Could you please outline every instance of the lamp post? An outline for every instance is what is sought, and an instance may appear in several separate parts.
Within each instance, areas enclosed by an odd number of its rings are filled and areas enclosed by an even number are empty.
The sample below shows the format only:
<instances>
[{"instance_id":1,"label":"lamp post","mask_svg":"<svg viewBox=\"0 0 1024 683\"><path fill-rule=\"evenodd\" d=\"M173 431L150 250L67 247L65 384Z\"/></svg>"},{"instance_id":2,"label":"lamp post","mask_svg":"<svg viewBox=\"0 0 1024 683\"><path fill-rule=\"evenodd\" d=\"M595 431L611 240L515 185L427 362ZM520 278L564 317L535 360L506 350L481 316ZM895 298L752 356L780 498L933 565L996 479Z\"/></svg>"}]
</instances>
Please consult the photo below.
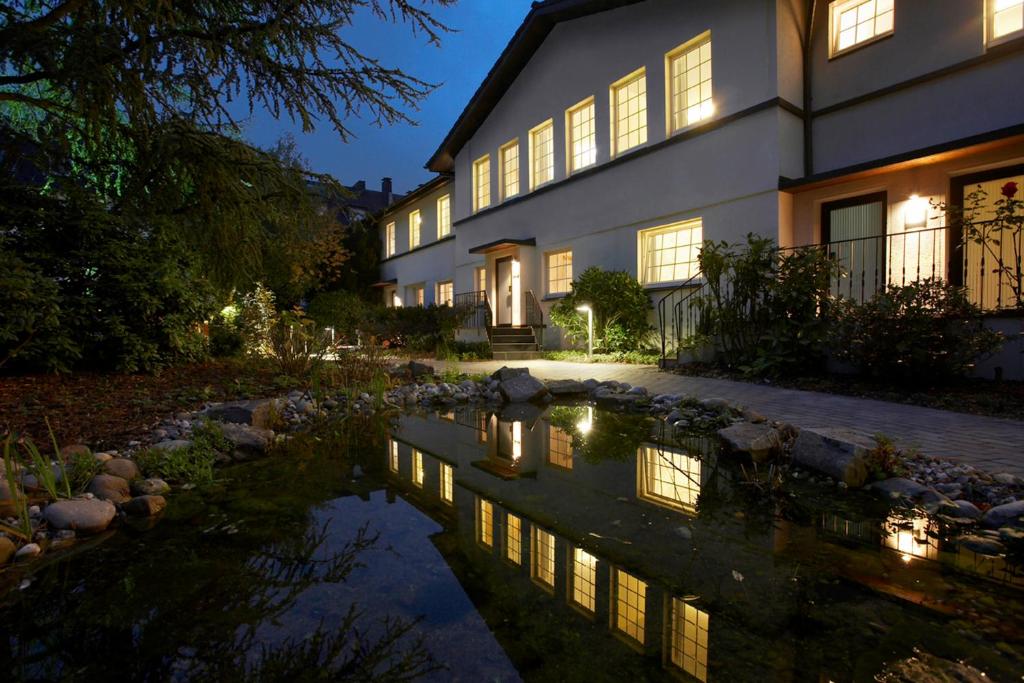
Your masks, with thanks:
<instances>
[{"instance_id":1,"label":"lamp post","mask_svg":"<svg viewBox=\"0 0 1024 683\"><path fill-rule=\"evenodd\" d=\"M576 308L577 311L587 313L588 329L588 361L593 361L593 339L594 335L593 322L593 309L588 305L581 305Z\"/></svg>"}]
</instances>

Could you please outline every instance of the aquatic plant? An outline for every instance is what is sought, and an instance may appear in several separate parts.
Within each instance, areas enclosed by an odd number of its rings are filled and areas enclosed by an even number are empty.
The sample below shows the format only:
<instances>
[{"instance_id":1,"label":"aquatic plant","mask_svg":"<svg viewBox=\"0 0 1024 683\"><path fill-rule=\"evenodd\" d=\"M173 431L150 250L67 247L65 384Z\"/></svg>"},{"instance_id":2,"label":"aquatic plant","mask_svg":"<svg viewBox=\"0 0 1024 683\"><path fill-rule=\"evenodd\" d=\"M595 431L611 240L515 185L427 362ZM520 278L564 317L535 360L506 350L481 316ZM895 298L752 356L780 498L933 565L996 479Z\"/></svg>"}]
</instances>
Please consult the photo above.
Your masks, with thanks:
<instances>
[{"instance_id":1,"label":"aquatic plant","mask_svg":"<svg viewBox=\"0 0 1024 683\"><path fill-rule=\"evenodd\" d=\"M161 478L177 482L197 484L207 483L213 480L214 465L219 454L229 452L234 446L225 438L219 426L206 421L194 427L191 446L168 451L150 448L136 454L135 459L142 471L148 476Z\"/></svg>"},{"instance_id":2,"label":"aquatic plant","mask_svg":"<svg viewBox=\"0 0 1024 683\"><path fill-rule=\"evenodd\" d=\"M18 526L13 526L0 522L0 529L26 541L31 540L32 534L31 522L29 517L27 499L21 486L17 479L16 471L17 465L12 453L12 435L8 434L4 439L3 450L3 461L5 474L15 518L18 520Z\"/></svg>"},{"instance_id":3,"label":"aquatic plant","mask_svg":"<svg viewBox=\"0 0 1024 683\"><path fill-rule=\"evenodd\" d=\"M29 438L25 438L20 441L21 448L29 459L29 468L41 487L46 491L50 499L65 498L72 498L72 493L70 484L64 464L60 456L60 450L54 432L47 418L46 423L53 448L55 463L43 456L33 441Z\"/></svg>"}]
</instances>

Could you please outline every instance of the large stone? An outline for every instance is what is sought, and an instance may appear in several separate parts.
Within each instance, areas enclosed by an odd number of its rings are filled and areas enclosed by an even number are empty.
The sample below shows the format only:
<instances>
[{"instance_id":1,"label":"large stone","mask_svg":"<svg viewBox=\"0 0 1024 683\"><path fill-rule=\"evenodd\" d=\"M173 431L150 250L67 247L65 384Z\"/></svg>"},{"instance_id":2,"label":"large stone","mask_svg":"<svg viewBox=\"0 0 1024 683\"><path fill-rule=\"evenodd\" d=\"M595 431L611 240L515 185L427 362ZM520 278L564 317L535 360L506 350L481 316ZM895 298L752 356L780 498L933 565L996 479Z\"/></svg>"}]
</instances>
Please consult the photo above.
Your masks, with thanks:
<instances>
[{"instance_id":1,"label":"large stone","mask_svg":"<svg viewBox=\"0 0 1024 683\"><path fill-rule=\"evenodd\" d=\"M1024 527L1024 521L1020 518L1024 517L1024 500L1020 500L1013 502L993 507L987 511L982 519L982 524L987 528L1015 527L1020 528Z\"/></svg>"},{"instance_id":2,"label":"large stone","mask_svg":"<svg viewBox=\"0 0 1024 683\"><path fill-rule=\"evenodd\" d=\"M68 460L74 456L79 455L88 455L92 453L89 447L83 444L70 444L60 448L60 455L64 460Z\"/></svg>"},{"instance_id":3,"label":"large stone","mask_svg":"<svg viewBox=\"0 0 1024 683\"><path fill-rule=\"evenodd\" d=\"M806 428L801 431L793 445L792 460L796 464L829 476L845 483L851 488L858 488L864 485L868 476L868 459L871 452L876 446L875 441L867 435L845 428Z\"/></svg>"},{"instance_id":4,"label":"large stone","mask_svg":"<svg viewBox=\"0 0 1024 683\"><path fill-rule=\"evenodd\" d=\"M51 529L62 530L73 530L83 534L92 534L101 532L107 528L115 516L115 507L110 501L97 498L78 498L70 500L62 500L52 503L45 508L43 515Z\"/></svg>"},{"instance_id":5,"label":"large stone","mask_svg":"<svg viewBox=\"0 0 1024 683\"><path fill-rule=\"evenodd\" d=\"M140 477L141 473L137 464L132 460L125 458L113 458L103 463L103 470L105 473L120 477L126 480L131 481Z\"/></svg>"},{"instance_id":6,"label":"large stone","mask_svg":"<svg viewBox=\"0 0 1024 683\"><path fill-rule=\"evenodd\" d=\"M588 393L587 387L581 382L574 380L552 380L547 382L548 391L555 397L571 397L583 395Z\"/></svg>"},{"instance_id":7,"label":"large stone","mask_svg":"<svg viewBox=\"0 0 1024 683\"><path fill-rule=\"evenodd\" d=\"M133 494L137 496L148 495L161 495L171 492L171 486L161 478L149 478L147 479L137 480L132 482L130 487Z\"/></svg>"},{"instance_id":8,"label":"large stone","mask_svg":"<svg viewBox=\"0 0 1024 683\"><path fill-rule=\"evenodd\" d=\"M699 406L708 411L723 413L731 412L732 406L728 400L714 397L709 397L698 401Z\"/></svg>"},{"instance_id":9,"label":"large stone","mask_svg":"<svg viewBox=\"0 0 1024 683\"><path fill-rule=\"evenodd\" d=\"M5 536L0 536L0 567L10 562L15 555L17 549L14 543L10 539Z\"/></svg>"},{"instance_id":10,"label":"large stone","mask_svg":"<svg viewBox=\"0 0 1024 683\"><path fill-rule=\"evenodd\" d=\"M91 493L97 498L110 501L113 503L118 504L125 502L130 499L129 484L127 480L113 475L105 474L98 474L90 482L87 488L87 492Z\"/></svg>"},{"instance_id":11,"label":"large stone","mask_svg":"<svg viewBox=\"0 0 1024 683\"><path fill-rule=\"evenodd\" d=\"M226 423L246 424L265 429L273 428L281 413L281 407L275 399L237 401L218 404L211 406L203 412L210 419Z\"/></svg>"},{"instance_id":12,"label":"large stone","mask_svg":"<svg viewBox=\"0 0 1024 683\"><path fill-rule=\"evenodd\" d=\"M595 401L598 407L609 410L624 411L630 411L639 410L641 406L647 406L650 400L645 396L636 394L619 394L608 392L599 392L595 394Z\"/></svg>"},{"instance_id":13,"label":"large stone","mask_svg":"<svg viewBox=\"0 0 1024 683\"><path fill-rule=\"evenodd\" d=\"M223 436L234 446L233 458L240 461L249 460L265 455L273 441L274 434L272 431L246 425L227 423L222 426Z\"/></svg>"},{"instance_id":14,"label":"large stone","mask_svg":"<svg viewBox=\"0 0 1024 683\"><path fill-rule=\"evenodd\" d=\"M530 373L528 368L510 368L504 365L503 367L491 374L491 378L499 382L503 382L517 377L528 376Z\"/></svg>"},{"instance_id":15,"label":"large stone","mask_svg":"<svg viewBox=\"0 0 1024 683\"><path fill-rule=\"evenodd\" d=\"M962 519L979 520L982 516L982 512L970 501L959 499L952 502L957 507L955 511L951 509L949 515Z\"/></svg>"},{"instance_id":16,"label":"large stone","mask_svg":"<svg viewBox=\"0 0 1024 683\"><path fill-rule=\"evenodd\" d=\"M152 448L160 451L171 452L188 448L192 446L192 441L181 439L163 441L152 445Z\"/></svg>"},{"instance_id":17,"label":"large stone","mask_svg":"<svg viewBox=\"0 0 1024 683\"><path fill-rule=\"evenodd\" d=\"M165 509L166 505L166 501L164 497L159 495L144 495L132 499L123 505L124 511L129 515L137 517L149 517L157 515Z\"/></svg>"},{"instance_id":18,"label":"large stone","mask_svg":"<svg viewBox=\"0 0 1024 683\"><path fill-rule=\"evenodd\" d=\"M763 424L756 424L741 422L719 430L718 434L732 452L746 453L756 462L763 462L776 455L781 451L781 441L778 431L770 426Z\"/></svg>"},{"instance_id":19,"label":"large stone","mask_svg":"<svg viewBox=\"0 0 1024 683\"><path fill-rule=\"evenodd\" d=\"M541 381L527 374L500 381L499 390L505 401L512 403L520 403L538 401L542 400L548 393L546 386Z\"/></svg>"},{"instance_id":20,"label":"large stone","mask_svg":"<svg viewBox=\"0 0 1024 683\"><path fill-rule=\"evenodd\" d=\"M961 546L971 551L980 555L995 557L1005 554L1005 547L1000 541L987 537L975 535L970 535L961 538L959 542Z\"/></svg>"}]
</instances>

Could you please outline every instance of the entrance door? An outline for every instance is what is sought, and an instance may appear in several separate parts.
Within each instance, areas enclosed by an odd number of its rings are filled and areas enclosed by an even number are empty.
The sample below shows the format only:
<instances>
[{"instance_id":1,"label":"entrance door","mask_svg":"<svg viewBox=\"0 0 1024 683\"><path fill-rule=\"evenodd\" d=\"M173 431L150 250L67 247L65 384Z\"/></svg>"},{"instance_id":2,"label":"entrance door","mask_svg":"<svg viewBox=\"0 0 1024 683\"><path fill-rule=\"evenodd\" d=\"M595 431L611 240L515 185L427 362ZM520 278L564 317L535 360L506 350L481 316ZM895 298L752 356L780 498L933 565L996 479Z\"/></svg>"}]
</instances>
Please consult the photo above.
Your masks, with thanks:
<instances>
[{"instance_id":1,"label":"entrance door","mask_svg":"<svg viewBox=\"0 0 1024 683\"><path fill-rule=\"evenodd\" d=\"M513 279L512 258L508 257L496 261L496 299L495 304L496 324L501 325L511 325L513 321Z\"/></svg>"},{"instance_id":2,"label":"entrance door","mask_svg":"<svg viewBox=\"0 0 1024 683\"><path fill-rule=\"evenodd\" d=\"M822 204L822 223L823 241L827 243L830 255L841 266L844 276L832 286L832 294L860 301L870 299L875 293L884 289L887 282L886 235L887 195L883 192Z\"/></svg>"}]
</instances>

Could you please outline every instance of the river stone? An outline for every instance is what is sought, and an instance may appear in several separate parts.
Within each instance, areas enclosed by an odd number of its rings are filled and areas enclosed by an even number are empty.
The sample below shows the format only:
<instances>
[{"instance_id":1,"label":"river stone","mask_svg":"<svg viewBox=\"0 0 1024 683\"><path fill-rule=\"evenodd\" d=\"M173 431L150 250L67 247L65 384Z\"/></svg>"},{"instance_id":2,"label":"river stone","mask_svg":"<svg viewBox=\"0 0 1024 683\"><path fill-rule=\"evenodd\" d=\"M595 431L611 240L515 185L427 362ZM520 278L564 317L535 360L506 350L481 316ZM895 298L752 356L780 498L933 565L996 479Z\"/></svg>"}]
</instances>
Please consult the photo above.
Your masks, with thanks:
<instances>
[{"instance_id":1,"label":"river stone","mask_svg":"<svg viewBox=\"0 0 1024 683\"><path fill-rule=\"evenodd\" d=\"M1024 500L1022 500L997 506L990 509L986 512L981 522L985 527L994 529L1002 527L1024 527L1024 523L1021 519L1024 514Z\"/></svg>"},{"instance_id":2,"label":"river stone","mask_svg":"<svg viewBox=\"0 0 1024 683\"><path fill-rule=\"evenodd\" d=\"M175 439L161 442L152 445L153 449L162 451L171 452L188 448L193 444L191 440Z\"/></svg>"},{"instance_id":3,"label":"river stone","mask_svg":"<svg viewBox=\"0 0 1024 683\"><path fill-rule=\"evenodd\" d=\"M116 504L123 503L130 499L129 488L128 481L120 477L108 474L99 474L92 478L86 490L100 500L108 500Z\"/></svg>"},{"instance_id":4,"label":"river stone","mask_svg":"<svg viewBox=\"0 0 1024 683\"><path fill-rule=\"evenodd\" d=\"M769 425L740 422L719 430L718 434L732 452L749 454L755 462L764 462L781 450L781 441L777 431Z\"/></svg>"},{"instance_id":5,"label":"river stone","mask_svg":"<svg viewBox=\"0 0 1024 683\"><path fill-rule=\"evenodd\" d=\"M164 510L166 506L166 501L164 497L159 495L143 495L132 499L123 505L124 510L129 516L144 517L155 516Z\"/></svg>"},{"instance_id":6,"label":"river stone","mask_svg":"<svg viewBox=\"0 0 1024 683\"><path fill-rule=\"evenodd\" d=\"M503 382L518 377L531 375L528 368L512 368L504 366L491 374L491 378L499 382Z\"/></svg>"},{"instance_id":7,"label":"river stone","mask_svg":"<svg viewBox=\"0 0 1024 683\"><path fill-rule=\"evenodd\" d=\"M129 481L139 478L141 475L138 465L132 460L125 458L113 458L103 463L103 470L105 473L120 477Z\"/></svg>"},{"instance_id":8,"label":"river stone","mask_svg":"<svg viewBox=\"0 0 1024 683\"><path fill-rule=\"evenodd\" d=\"M577 396L589 393L587 387L581 382L574 380L552 380L547 383L548 391L555 397Z\"/></svg>"},{"instance_id":9,"label":"river stone","mask_svg":"<svg viewBox=\"0 0 1024 683\"><path fill-rule=\"evenodd\" d=\"M236 401L212 405L203 412L208 418L220 422L252 425L261 428L268 429L273 427L274 416L280 414L280 408L276 400L271 399Z\"/></svg>"},{"instance_id":10,"label":"river stone","mask_svg":"<svg viewBox=\"0 0 1024 683\"><path fill-rule=\"evenodd\" d=\"M539 380L526 373L500 381L499 390L505 401L512 403L523 403L541 400L548 392L546 386Z\"/></svg>"},{"instance_id":11,"label":"river stone","mask_svg":"<svg viewBox=\"0 0 1024 683\"><path fill-rule=\"evenodd\" d=\"M870 453L876 446L875 441L867 435L844 428L803 428L797 437L792 449L792 459L794 463L844 482L851 488L858 488L864 485L868 476L867 460Z\"/></svg>"},{"instance_id":12,"label":"river stone","mask_svg":"<svg viewBox=\"0 0 1024 683\"><path fill-rule=\"evenodd\" d=\"M969 501L960 499L962 500L954 500L953 503L957 508L956 517L964 519L978 520L982 517L982 513L974 504Z\"/></svg>"},{"instance_id":13,"label":"river stone","mask_svg":"<svg viewBox=\"0 0 1024 683\"><path fill-rule=\"evenodd\" d=\"M130 487L133 494L137 496L148 495L162 495L170 492L171 488L169 484L160 478L150 478L146 479L138 480L132 482Z\"/></svg>"},{"instance_id":14,"label":"river stone","mask_svg":"<svg viewBox=\"0 0 1024 683\"><path fill-rule=\"evenodd\" d=\"M5 536L0 536L0 567L10 562L15 555L16 551L16 546L10 539Z\"/></svg>"},{"instance_id":15,"label":"river stone","mask_svg":"<svg viewBox=\"0 0 1024 683\"><path fill-rule=\"evenodd\" d=\"M21 547L15 554L15 560L20 561L24 561L33 559L37 557L42 553L42 549L40 545L36 543L30 543Z\"/></svg>"},{"instance_id":16,"label":"river stone","mask_svg":"<svg viewBox=\"0 0 1024 683\"><path fill-rule=\"evenodd\" d=\"M60 449L60 454L63 459L67 460L76 455L87 455L91 454L91 450L85 444L69 444Z\"/></svg>"},{"instance_id":17,"label":"river stone","mask_svg":"<svg viewBox=\"0 0 1024 683\"><path fill-rule=\"evenodd\" d=\"M74 530L84 534L91 534L98 533L106 529L113 519L116 511L114 505L107 500L78 498L70 500L62 500L52 503L45 508L44 517L51 529L62 530Z\"/></svg>"},{"instance_id":18,"label":"river stone","mask_svg":"<svg viewBox=\"0 0 1024 683\"><path fill-rule=\"evenodd\" d=\"M273 440L274 435L272 431L244 425L225 423L222 428L224 437L234 446L233 459L240 461L248 460L265 455Z\"/></svg>"},{"instance_id":19,"label":"river stone","mask_svg":"<svg viewBox=\"0 0 1024 683\"><path fill-rule=\"evenodd\" d=\"M727 412L731 410L731 405L728 400L714 397L702 399L697 403L704 409L710 411L722 413Z\"/></svg>"}]
</instances>

